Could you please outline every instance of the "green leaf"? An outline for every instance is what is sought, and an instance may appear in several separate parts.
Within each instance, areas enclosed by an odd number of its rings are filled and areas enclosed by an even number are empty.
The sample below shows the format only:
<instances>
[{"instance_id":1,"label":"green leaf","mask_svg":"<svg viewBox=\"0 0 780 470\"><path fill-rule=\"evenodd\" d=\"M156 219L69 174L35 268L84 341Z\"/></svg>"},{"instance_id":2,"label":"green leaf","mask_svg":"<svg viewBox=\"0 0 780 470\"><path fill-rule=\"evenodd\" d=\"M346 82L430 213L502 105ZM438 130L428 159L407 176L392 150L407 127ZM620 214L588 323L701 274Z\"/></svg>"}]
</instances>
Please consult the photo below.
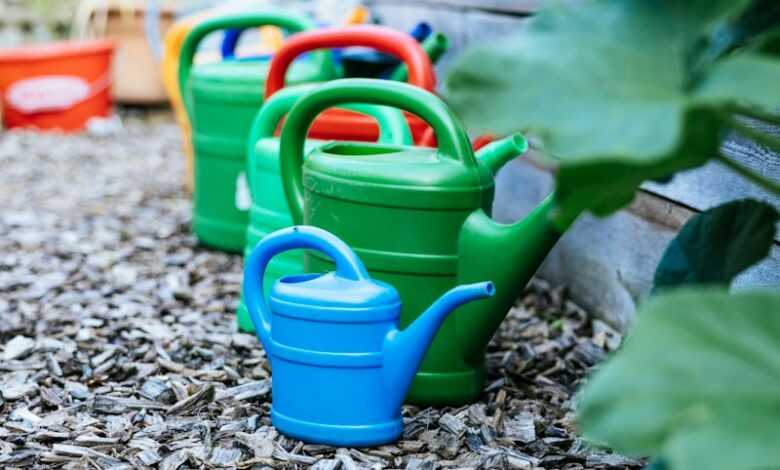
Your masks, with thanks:
<instances>
[{"instance_id":1,"label":"green leaf","mask_svg":"<svg viewBox=\"0 0 780 470\"><path fill-rule=\"evenodd\" d=\"M780 31L772 31L762 36L752 48L756 51L761 54L778 57L780 54Z\"/></svg>"},{"instance_id":2,"label":"green leaf","mask_svg":"<svg viewBox=\"0 0 780 470\"><path fill-rule=\"evenodd\" d=\"M697 215L687 222L667 248L655 272L654 283L655 288L677 287L689 284L716 284L727 287L738 274L767 256L772 246L775 234L775 224L780 218L780 213L770 205L756 200L747 199L726 203Z\"/></svg>"},{"instance_id":3,"label":"green leaf","mask_svg":"<svg viewBox=\"0 0 780 470\"><path fill-rule=\"evenodd\" d=\"M557 182L560 219L571 218L585 208L600 214L609 213L626 204L643 180L666 178L675 172L701 165L715 155L724 130L722 112L728 102L745 102L762 107L776 105L780 62L768 57L729 56L728 62L693 72L691 55L717 26L738 16L750 2L746 0L685 1L675 0L597 0L548 9L529 20L528 25L512 37L467 51L455 66L446 83L447 99L471 128L500 134L520 129L531 131L543 140L545 150L561 158Z\"/></svg>"},{"instance_id":4,"label":"green leaf","mask_svg":"<svg viewBox=\"0 0 780 470\"><path fill-rule=\"evenodd\" d=\"M774 109L780 102L780 86L768 86L768 82L780 83L780 59L757 54L742 54L727 58L713 64L707 76L703 78L692 96L693 100L705 105L725 106L734 103L745 102L770 109Z\"/></svg>"},{"instance_id":5,"label":"green leaf","mask_svg":"<svg viewBox=\"0 0 780 470\"><path fill-rule=\"evenodd\" d=\"M760 42L765 36L773 33L780 24L780 4L775 0L752 0L747 8L734 20L725 23L716 28L707 39L700 41L700 50L695 51L693 67L705 67L733 51L745 47L754 47L755 43Z\"/></svg>"},{"instance_id":6,"label":"green leaf","mask_svg":"<svg viewBox=\"0 0 780 470\"><path fill-rule=\"evenodd\" d=\"M780 448L777 444L780 415L780 292L747 292L730 295L725 290L685 288L657 295L641 308L638 321L620 352L598 370L582 392L578 415L580 426L586 438L605 443L624 453L662 457L670 470L762 470L780 468Z\"/></svg>"},{"instance_id":7,"label":"green leaf","mask_svg":"<svg viewBox=\"0 0 780 470\"><path fill-rule=\"evenodd\" d=\"M668 466L666 464L664 460L660 459L652 462L646 467L645 466L644 470L668 470Z\"/></svg>"}]
</instances>

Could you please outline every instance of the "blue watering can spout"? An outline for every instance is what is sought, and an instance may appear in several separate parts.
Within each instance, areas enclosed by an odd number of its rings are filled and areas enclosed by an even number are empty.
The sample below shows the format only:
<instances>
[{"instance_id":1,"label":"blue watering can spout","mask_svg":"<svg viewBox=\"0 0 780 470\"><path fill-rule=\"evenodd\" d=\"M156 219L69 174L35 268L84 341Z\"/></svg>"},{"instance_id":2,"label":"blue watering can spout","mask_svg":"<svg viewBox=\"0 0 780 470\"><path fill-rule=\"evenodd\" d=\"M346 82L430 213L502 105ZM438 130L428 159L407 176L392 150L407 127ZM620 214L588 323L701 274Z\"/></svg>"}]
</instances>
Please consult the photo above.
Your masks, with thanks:
<instances>
[{"instance_id":1,"label":"blue watering can spout","mask_svg":"<svg viewBox=\"0 0 780 470\"><path fill-rule=\"evenodd\" d=\"M384 374L386 388L390 403L394 407L402 404L413 379L426 352L439 328L448 315L458 307L473 300L492 296L495 290L492 282L481 282L472 284L458 286L450 290L437 300L420 316L413 323L403 330L393 329L386 336L384 342Z\"/></svg>"}]
</instances>

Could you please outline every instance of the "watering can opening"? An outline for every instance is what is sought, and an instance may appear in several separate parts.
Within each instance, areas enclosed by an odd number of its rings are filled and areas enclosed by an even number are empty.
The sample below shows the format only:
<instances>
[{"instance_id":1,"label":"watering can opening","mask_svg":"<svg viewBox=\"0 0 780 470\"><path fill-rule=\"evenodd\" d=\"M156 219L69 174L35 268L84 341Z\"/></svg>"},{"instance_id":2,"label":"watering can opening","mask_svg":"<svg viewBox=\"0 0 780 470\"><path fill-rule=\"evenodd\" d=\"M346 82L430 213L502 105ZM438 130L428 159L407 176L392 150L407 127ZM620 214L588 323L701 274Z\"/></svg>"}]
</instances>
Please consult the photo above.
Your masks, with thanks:
<instances>
[{"instance_id":1,"label":"watering can opening","mask_svg":"<svg viewBox=\"0 0 780 470\"><path fill-rule=\"evenodd\" d=\"M355 143L345 142L343 143L337 143L323 146L322 151L331 155L354 156L382 155L389 154L399 153L403 151L403 147L378 145L367 145L364 143Z\"/></svg>"},{"instance_id":2,"label":"watering can opening","mask_svg":"<svg viewBox=\"0 0 780 470\"><path fill-rule=\"evenodd\" d=\"M495 285L491 282L487 282L484 286L484 291L486 296L492 297L494 295L495 291Z\"/></svg>"},{"instance_id":3,"label":"watering can opening","mask_svg":"<svg viewBox=\"0 0 780 470\"><path fill-rule=\"evenodd\" d=\"M297 284L313 280L320 277L326 273L308 273L306 274L301 274L291 275L285 276L279 279L279 283L293 284Z\"/></svg>"}]
</instances>

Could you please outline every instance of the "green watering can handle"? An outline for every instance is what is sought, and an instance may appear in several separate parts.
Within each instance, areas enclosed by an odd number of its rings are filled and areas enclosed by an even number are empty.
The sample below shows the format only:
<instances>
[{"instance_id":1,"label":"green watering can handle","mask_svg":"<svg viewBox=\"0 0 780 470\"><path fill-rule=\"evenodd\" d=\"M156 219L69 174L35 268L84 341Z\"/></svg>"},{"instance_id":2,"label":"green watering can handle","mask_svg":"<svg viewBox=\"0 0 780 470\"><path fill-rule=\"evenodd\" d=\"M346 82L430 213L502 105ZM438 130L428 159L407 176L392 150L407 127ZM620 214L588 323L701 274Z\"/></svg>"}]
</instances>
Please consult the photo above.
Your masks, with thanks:
<instances>
[{"instance_id":1,"label":"green watering can handle","mask_svg":"<svg viewBox=\"0 0 780 470\"><path fill-rule=\"evenodd\" d=\"M188 33L185 39L180 52L178 74L180 91L188 113L192 115L190 98L186 91L186 87L193 64L195 54L200 43L210 33L221 30L234 28L241 29L268 25L277 26L290 32L295 33L315 28L313 23L304 17L287 13L246 11L227 14L207 19L201 22ZM322 71L333 67L332 56L327 50L313 54L313 60ZM262 94L262 90L258 90L258 94Z\"/></svg>"},{"instance_id":2,"label":"green watering can handle","mask_svg":"<svg viewBox=\"0 0 780 470\"><path fill-rule=\"evenodd\" d=\"M317 88L321 84L304 84L281 89L267 99L257 114L250 131L248 155L253 155L253 148L259 140L273 136L280 121L301 97ZM369 105L361 103L353 103L340 106L372 117L377 121L379 129L378 143L409 145L413 143L407 120L398 109L389 107Z\"/></svg>"},{"instance_id":3,"label":"green watering can handle","mask_svg":"<svg viewBox=\"0 0 780 470\"><path fill-rule=\"evenodd\" d=\"M281 134L280 147L280 167L286 195L293 219L297 223L303 223L304 199L302 168L304 156L304 141L309 128L318 114L331 107L346 103L361 102L395 107L417 115L425 121L433 128L439 144L439 152L442 156L459 161L462 165L475 168L477 164L467 135L459 120L445 103L435 95L418 87L399 82L371 79L343 79L332 81L320 86L299 100L289 113Z\"/></svg>"}]
</instances>

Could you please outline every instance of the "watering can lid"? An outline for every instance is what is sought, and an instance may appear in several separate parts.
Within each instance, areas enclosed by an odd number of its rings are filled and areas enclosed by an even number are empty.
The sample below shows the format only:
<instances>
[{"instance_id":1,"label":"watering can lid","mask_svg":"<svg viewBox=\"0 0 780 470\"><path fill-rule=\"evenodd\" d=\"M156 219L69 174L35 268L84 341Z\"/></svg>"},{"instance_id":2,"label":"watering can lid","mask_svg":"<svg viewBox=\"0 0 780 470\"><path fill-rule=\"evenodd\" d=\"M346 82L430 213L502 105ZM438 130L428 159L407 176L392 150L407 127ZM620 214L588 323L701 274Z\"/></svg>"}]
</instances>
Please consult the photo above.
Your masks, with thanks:
<instances>
[{"instance_id":1,"label":"watering can lid","mask_svg":"<svg viewBox=\"0 0 780 470\"><path fill-rule=\"evenodd\" d=\"M331 307L363 309L400 305L400 298L395 288L383 282L370 279L362 280L354 280L343 277L334 272L284 276L273 285L270 297L272 303L277 299L285 302L316 307Z\"/></svg>"},{"instance_id":2,"label":"watering can lid","mask_svg":"<svg viewBox=\"0 0 780 470\"><path fill-rule=\"evenodd\" d=\"M404 207L473 208L482 206L486 191L492 191L494 184L492 176L482 165L469 168L458 161L443 155L436 149L422 147L398 146L358 142L334 142L315 149L308 155L304 164L305 172L304 185L316 192L369 203L392 204Z\"/></svg>"}]
</instances>

